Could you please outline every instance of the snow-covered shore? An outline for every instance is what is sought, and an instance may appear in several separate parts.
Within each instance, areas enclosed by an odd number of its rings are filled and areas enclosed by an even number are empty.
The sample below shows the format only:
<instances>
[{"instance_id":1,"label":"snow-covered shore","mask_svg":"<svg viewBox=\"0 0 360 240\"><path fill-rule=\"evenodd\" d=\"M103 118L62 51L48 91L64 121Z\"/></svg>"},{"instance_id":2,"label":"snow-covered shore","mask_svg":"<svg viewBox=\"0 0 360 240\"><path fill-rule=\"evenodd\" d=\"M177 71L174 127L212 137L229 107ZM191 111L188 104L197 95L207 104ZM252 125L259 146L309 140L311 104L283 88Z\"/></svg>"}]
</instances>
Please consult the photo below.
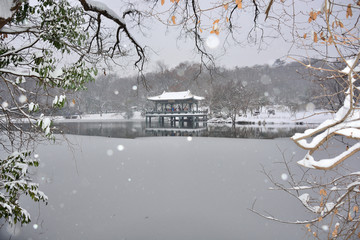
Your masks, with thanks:
<instances>
[{"instance_id":1,"label":"snow-covered shore","mask_svg":"<svg viewBox=\"0 0 360 240\"><path fill-rule=\"evenodd\" d=\"M55 116L53 119L54 122L93 122L114 121L141 121L145 119L146 118L142 117L140 112L134 112L133 116L131 118L127 118L125 117L125 113L113 113L93 114L73 115L65 117L63 116Z\"/></svg>"},{"instance_id":2,"label":"snow-covered shore","mask_svg":"<svg viewBox=\"0 0 360 240\"><path fill-rule=\"evenodd\" d=\"M324 110L318 110L313 112L309 112L303 111L295 113L292 113L284 111L278 111L274 114L269 114L265 112L262 112L255 116L250 114L246 116L237 116L236 121L237 124L257 124L264 125L268 124L275 125L282 125L287 124L294 125L319 124L328 119L332 119L333 118L332 114ZM140 112L135 112L131 118L126 118L124 113L114 113L92 114L74 115L66 117L60 116L53 117L54 122L88 122L123 121L143 121L144 119ZM208 123L231 123L231 119L217 118L212 118L208 120Z\"/></svg>"},{"instance_id":3,"label":"snow-covered shore","mask_svg":"<svg viewBox=\"0 0 360 240\"><path fill-rule=\"evenodd\" d=\"M275 125L292 124L296 125L315 124L319 124L328 119L332 119L334 115L324 110L316 110L318 111L311 112L301 111L296 113L292 113L284 111L279 111L274 114L269 114L265 112L262 112L255 116L250 115L244 116L236 116L236 124L258 124L262 125L269 124ZM231 123L231 118L226 119L220 118L212 118L207 121L210 123Z\"/></svg>"}]
</instances>

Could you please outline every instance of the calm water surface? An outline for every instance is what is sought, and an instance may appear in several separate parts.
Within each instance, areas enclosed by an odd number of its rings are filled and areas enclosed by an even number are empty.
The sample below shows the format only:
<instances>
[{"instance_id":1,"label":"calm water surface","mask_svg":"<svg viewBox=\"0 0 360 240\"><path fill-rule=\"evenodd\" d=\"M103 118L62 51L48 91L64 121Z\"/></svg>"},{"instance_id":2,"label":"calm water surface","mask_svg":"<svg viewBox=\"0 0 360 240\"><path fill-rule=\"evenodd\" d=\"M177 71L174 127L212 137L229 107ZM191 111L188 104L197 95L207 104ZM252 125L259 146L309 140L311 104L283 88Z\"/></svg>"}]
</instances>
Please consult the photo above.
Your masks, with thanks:
<instances>
[{"instance_id":1,"label":"calm water surface","mask_svg":"<svg viewBox=\"0 0 360 240\"><path fill-rule=\"evenodd\" d=\"M244 128L240 126L234 130L225 126L206 126L206 130L200 131L203 137L192 138L184 137L149 137L143 122L111 123L64 123L58 126L61 131L72 134L57 135L58 140L53 144L39 145L35 151L40 156L41 164L32 174L34 181L39 182L41 188L49 197L48 205L35 203L26 198L20 199L24 206L32 215L32 223L26 226L12 228L6 225L0 229L0 239L24 240L47 239L53 240L70 239L84 239L88 240L107 239L152 240L191 240L286 239L307 239L307 232L298 226L275 223L257 216L248 210L255 203L255 208L261 212L269 212L275 216L287 220L301 220L307 217L299 201L282 192L267 190L272 186L261 171L263 167L271 172L276 180L283 181L280 176L286 171L284 167L274 163L282 160L280 149L285 151L288 159L292 158L294 154L304 154L287 138L279 138L270 140L258 139L239 139L243 137L267 138L284 135L282 130L255 126ZM189 135L199 133L196 129L192 132L175 131L175 134Z\"/></svg>"},{"instance_id":2,"label":"calm water surface","mask_svg":"<svg viewBox=\"0 0 360 240\"><path fill-rule=\"evenodd\" d=\"M54 126L58 127L56 133L74 134L78 135L99 136L122 138L130 138L154 136L188 136L211 137L249 138L262 139L270 139L284 137L290 137L297 132L302 132L307 129L305 126L293 125L236 125L235 129L231 125L219 124L206 124L200 123L195 126L186 126L182 127L176 126L172 126L168 123L164 126L160 126L153 122L151 126L147 126L144 122L139 121L135 122L128 121L130 122L70 122L58 123Z\"/></svg>"}]
</instances>

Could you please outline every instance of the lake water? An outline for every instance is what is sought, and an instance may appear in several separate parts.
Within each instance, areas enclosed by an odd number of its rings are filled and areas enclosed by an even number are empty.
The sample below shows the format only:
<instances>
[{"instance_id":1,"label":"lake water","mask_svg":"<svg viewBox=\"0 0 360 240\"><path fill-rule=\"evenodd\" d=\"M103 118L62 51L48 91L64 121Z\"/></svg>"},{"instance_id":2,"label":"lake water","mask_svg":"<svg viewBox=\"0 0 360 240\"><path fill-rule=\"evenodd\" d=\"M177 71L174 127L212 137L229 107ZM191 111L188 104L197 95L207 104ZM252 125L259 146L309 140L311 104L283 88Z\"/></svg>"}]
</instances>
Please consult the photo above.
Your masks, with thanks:
<instances>
[{"instance_id":1,"label":"lake water","mask_svg":"<svg viewBox=\"0 0 360 240\"><path fill-rule=\"evenodd\" d=\"M305 126L285 124L283 125L260 125L256 124L252 125L238 125L234 128L229 124L205 124L201 122L195 126L186 126L180 127L177 125L172 127L169 122L162 126L160 126L156 123L152 123L152 126L147 126L145 122L140 121L130 122L118 122L72 122L58 123L54 126L58 128L57 132L59 133L94 136L100 136L120 138L130 138L154 136L189 136L212 137L248 138L265 139L270 139L284 137L290 137L297 132L303 132L306 128Z\"/></svg>"},{"instance_id":2,"label":"lake water","mask_svg":"<svg viewBox=\"0 0 360 240\"><path fill-rule=\"evenodd\" d=\"M216 131L210 129L209 137L139 137L135 134L145 132L136 126L144 123L125 123L126 127L122 128L122 123L89 123L86 128L81 124L65 124L71 129L77 129L76 134L89 135L101 132L101 136L57 135L57 143L37 146L36 153L40 155L41 163L34 173L33 179L40 183L40 188L49 196L49 205L35 203L25 198L20 200L32 215L32 223L21 228L1 227L0 239L8 239L12 233L11 239L27 240L44 239L94 239L163 240L276 239L304 239L308 238L307 232L299 226L279 224L262 218L247 210L256 202L255 209L263 213L267 212L279 218L292 221L305 219L307 215L299 201L282 192L267 190L272 186L261 171L263 167L270 171L277 181L284 182L280 176L286 172L285 167L277 163L282 160L280 149L285 151L286 158L291 159L295 153L300 156L304 153L287 138L269 140L211 137ZM128 138L117 138L124 135Z\"/></svg>"}]
</instances>

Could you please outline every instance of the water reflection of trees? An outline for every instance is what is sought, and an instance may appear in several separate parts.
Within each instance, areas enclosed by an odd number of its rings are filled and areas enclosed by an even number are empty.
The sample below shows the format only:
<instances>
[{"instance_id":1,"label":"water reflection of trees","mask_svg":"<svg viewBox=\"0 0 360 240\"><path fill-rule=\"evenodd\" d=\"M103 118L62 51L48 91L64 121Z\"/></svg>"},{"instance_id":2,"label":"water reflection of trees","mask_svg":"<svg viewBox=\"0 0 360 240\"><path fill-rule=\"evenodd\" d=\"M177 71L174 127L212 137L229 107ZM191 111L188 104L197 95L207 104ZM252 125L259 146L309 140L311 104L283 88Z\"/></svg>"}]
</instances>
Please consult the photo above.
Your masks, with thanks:
<instances>
[{"instance_id":1,"label":"water reflection of trees","mask_svg":"<svg viewBox=\"0 0 360 240\"><path fill-rule=\"evenodd\" d=\"M298 131L304 131L307 127L297 127L292 126L280 127L276 126L267 127L269 126L249 125L235 125L235 127L230 124L208 124L196 126L172 127L167 125L159 126L155 124L154 128L147 128L146 133L147 136L188 136L211 137L241 138L265 139L269 139L285 137L289 137Z\"/></svg>"},{"instance_id":2,"label":"water reflection of trees","mask_svg":"<svg viewBox=\"0 0 360 240\"><path fill-rule=\"evenodd\" d=\"M83 135L90 136L99 136L119 138L132 138L144 136L145 123L141 122L88 122L84 123L78 122L71 123L60 123L56 125L56 133L67 134Z\"/></svg>"},{"instance_id":3,"label":"water reflection of trees","mask_svg":"<svg viewBox=\"0 0 360 240\"><path fill-rule=\"evenodd\" d=\"M209 125L207 133L209 137L220 137L243 138L250 138L265 139L269 139L285 137L289 137L298 131L302 131L306 129L305 127L294 127L290 126L286 127L270 127L247 125L243 125L232 127L225 125Z\"/></svg>"},{"instance_id":4,"label":"water reflection of trees","mask_svg":"<svg viewBox=\"0 0 360 240\"><path fill-rule=\"evenodd\" d=\"M266 139L289 137L299 131L304 131L306 127L296 127L290 126L282 127L250 125L237 125L233 128L231 125L221 124L200 125L197 127L192 128L188 127L184 128L176 127L178 128L171 128L167 126L160 127L155 125L150 128L146 128L145 122L75 122L67 122L65 123L59 123L55 125L56 129L55 133L66 134L70 134L92 136L99 136L121 138L131 138L151 136L187 136L210 137L241 138Z\"/></svg>"}]
</instances>

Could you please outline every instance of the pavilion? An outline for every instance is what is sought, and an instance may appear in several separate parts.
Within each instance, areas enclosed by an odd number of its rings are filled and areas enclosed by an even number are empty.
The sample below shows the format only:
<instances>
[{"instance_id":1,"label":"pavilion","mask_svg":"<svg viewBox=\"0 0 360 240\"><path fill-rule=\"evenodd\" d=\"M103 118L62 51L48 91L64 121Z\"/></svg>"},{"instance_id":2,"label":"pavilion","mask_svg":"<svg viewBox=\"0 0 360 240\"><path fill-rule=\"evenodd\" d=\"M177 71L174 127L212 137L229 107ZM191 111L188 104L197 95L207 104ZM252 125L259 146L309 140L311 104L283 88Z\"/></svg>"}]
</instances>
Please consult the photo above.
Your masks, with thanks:
<instances>
[{"instance_id":1,"label":"pavilion","mask_svg":"<svg viewBox=\"0 0 360 240\"><path fill-rule=\"evenodd\" d=\"M151 125L151 121L154 117L158 118L160 124L164 125L164 119L168 118L173 126L177 120L182 127L185 121L192 124L197 123L200 121L207 121L207 110L203 111L199 110L199 102L205 98L203 97L193 95L188 89L188 91L176 92L164 92L160 95L151 97L148 97L148 100L154 102L154 110L146 112L146 123Z\"/></svg>"}]
</instances>

